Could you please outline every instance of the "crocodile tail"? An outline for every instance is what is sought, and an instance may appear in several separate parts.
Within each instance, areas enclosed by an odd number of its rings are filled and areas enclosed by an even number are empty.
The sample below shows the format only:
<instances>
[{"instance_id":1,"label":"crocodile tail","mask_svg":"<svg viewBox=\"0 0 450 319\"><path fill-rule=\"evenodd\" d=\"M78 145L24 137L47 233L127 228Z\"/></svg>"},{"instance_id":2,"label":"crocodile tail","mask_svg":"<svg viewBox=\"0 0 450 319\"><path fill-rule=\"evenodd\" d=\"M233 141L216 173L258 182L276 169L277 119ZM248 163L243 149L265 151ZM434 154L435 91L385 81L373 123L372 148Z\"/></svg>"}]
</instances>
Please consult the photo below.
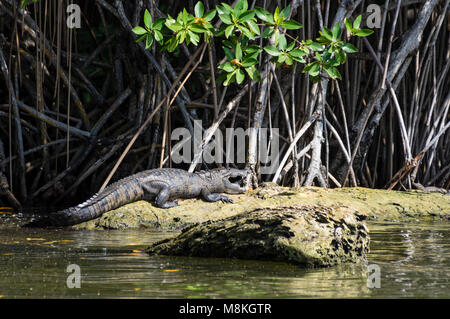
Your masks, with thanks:
<instances>
[{"instance_id":1,"label":"crocodile tail","mask_svg":"<svg viewBox=\"0 0 450 319\"><path fill-rule=\"evenodd\" d=\"M76 207L73 207L56 212L55 212L32 221L24 225L24 227L40 227L63 226L68 226L77 224L86 221L93 219L102 215L103 212L96 212L88 207L80 209L77 209Z\"/></svg>"},{"instance_id":2,"label":"crocodile tail","mask_svg":"<svg viewBox=\"0 0 450 319\"><path fill-rule=\"evenodd\" d=\"M134 184L126 184L105 191L105 193L96 194L85 202L75 207L68 208L48 215L24 225L24 227L38 227L61 226L68 226L77 224L97 218L107 211L115 209L123 205L134 201L142 197L143 191Z\"/></svg>"}]
</instances>

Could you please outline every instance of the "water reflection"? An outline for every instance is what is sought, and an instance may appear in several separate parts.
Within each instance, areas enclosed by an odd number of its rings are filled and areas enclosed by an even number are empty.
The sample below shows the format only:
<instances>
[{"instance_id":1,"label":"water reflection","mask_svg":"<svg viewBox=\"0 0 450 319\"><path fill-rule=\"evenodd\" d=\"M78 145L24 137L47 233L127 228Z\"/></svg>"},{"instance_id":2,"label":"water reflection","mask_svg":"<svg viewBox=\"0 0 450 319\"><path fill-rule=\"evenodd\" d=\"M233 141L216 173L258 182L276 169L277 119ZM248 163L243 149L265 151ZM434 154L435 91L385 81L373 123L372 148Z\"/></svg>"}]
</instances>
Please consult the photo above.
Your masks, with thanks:
<instances>
[{"instance_id":1,"label":"water reflection","mask_svg":"<svg viewBox=\"0 0 450 319\"><path fill-rule=\"evenodd\" d=\"M370 223L371 247L368 263L380 265L381 271L381 288L367 288L366 265L349 264L323 269L303 269L283 263L201 258L149 256L142 252L143 248L155 241L174 235L173 233L154 232L143 229L120 231L58 231L26 230L18 228L0 228L0 298L78 298L121 298L285 298L382 298L401 297L450 298L449 281L450 229L448 222L409 224L383 223ZM66 283L68 274L66 270L69 264L78 264L81 270L81 289L68 289Z\"/></svg>"},{"instance_id":2,"label":"water reflection","mask_svg":"<svg viewBox=\"0 0 450 319\"><path fill-rule=\"evenodd\" d=\"M383 224L373 224L371 228L371 237L372 241L369 262L381 265L382 277L381 289L376 289L372 292L372 296L379 297L390 296L416 298L450 298L449 276L450 236L450 224L444 221L431 223Z\"/></svg>"}]
</instances>

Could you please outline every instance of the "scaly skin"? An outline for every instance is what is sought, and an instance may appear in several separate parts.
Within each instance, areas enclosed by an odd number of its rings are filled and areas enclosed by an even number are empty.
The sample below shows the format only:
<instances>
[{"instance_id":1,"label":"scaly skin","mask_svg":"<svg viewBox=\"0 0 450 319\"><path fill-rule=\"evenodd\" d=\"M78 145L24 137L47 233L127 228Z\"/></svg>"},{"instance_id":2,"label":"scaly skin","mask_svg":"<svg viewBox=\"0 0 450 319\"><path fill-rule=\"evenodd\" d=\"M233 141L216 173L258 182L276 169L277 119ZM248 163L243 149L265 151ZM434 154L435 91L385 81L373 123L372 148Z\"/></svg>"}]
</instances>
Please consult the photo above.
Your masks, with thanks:
<instances>
[{"instance_id":1,"label":"scaly skin","mask_svg":"<svg viewBox=\"0 0 450 319\"><path fill-rule=\"evenodd\" d=\"M192 173L179 169L163 168L144 171L115 182L80 205L56 212L25 225L25 227L69 226L100 217L104 213L129 203L140 200L155 201L156 206L162 208L169 208L178 205L176 198L189 198L202 197L207 201L213 202L217 201L232 202L230 198L219 193L225 193L232 194L243 193L246 189L238 184L230 182L229 178L244 178L247 174L247 170L229 169L217 169Z\"/></svg>"}]
</instances>

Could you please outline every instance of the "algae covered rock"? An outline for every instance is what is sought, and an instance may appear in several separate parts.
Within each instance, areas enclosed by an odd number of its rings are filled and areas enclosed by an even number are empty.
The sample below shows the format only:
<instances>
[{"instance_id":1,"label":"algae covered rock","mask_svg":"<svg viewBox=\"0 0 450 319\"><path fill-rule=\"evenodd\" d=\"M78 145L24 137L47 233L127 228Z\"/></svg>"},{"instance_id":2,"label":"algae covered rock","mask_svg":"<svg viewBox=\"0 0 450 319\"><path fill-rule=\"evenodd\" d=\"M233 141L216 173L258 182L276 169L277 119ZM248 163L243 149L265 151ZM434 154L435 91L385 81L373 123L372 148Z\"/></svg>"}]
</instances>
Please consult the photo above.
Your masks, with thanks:
<instances>
[{"instance_id":1,"label":"algae covered rock","mask_svg":"<svg viewBox=\"0 0 450 319\"><path fill-rule=\"evenodd\" d=\"M274 183L263 183L259 188L245 194L229 195L233 200L233 204L218 202L211 203L198 199L190 199L180 200L180 205L169 209L161 209L146 201L140 201L128 204L104 214L99 218L72 227L76 229L121 229L142 227L165 230L178 230L187 226L207 221L218 220L259 209L269 209L293 205L302 205L336 207L349 207L361 213L367 214L369 220L402 221L414 221L418 219L450 219L450 197L439 193L427 193L420 191L394 191L371 189L357 187L351 188L337 188L333 189L314 187L291 188L278 186Z\"/></svg>"},{"instance_id":2,"label":"algae covered rock","mask_svg":"<svg viewBox=\"0 0 450 319\"><path fill-rule=\"evenodd\" d=\"M366 216L346 207L328 207L316 205L314 206L294 206L274 208L262 208L220 220L206 222L185 228L181 234L176 237L157 242L146 250L150 254L205 257L218 257L282 261L309 267L317 267L331 266L342 263L364 261L369 248L369 241L368 230L364 223Z\"/></svg>"}]
</instances>

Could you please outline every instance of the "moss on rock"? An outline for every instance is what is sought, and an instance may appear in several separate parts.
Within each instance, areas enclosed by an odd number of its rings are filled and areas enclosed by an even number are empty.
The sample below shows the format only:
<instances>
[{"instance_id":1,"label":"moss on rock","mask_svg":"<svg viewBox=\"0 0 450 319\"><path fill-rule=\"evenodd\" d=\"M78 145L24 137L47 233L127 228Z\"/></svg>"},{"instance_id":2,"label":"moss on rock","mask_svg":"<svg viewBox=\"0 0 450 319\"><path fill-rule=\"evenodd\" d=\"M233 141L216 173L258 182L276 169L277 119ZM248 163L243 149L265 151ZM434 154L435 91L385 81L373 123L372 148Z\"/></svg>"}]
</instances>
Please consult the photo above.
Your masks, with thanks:
<instances>
[{"instance_id":1,"label":"moss on rock","mask_svg":"<svg viewBox=\"0 0 450 319\"><path fill-rule=\"evenodd\" d=\"M195 226L187 227L179 236L161 241L151 246L146 252L153 254L205 257L221 257L247 259L282 261L309 267L320 267L331 266L346 262L356 262L365 260L369 247L369 240L368 231L363 221L366 217L347 207L330 207L315 205L317 206L296 206L256 209L250 212L215 221L208 221Z\"/></svg>"},{"instance_id":2,"label":"moss on rock","mask_svg":"<svg viewBox=\"0 0 450 319\"><path fill-rule=\"evenodd\" d=\"M295 188L281 187L273 183L263 183L261 187L250 193L229 196L234 200L234 204L227 204L219 202L211 203L197 199L181 200L179 206L168 209L160 209L144 201L135 202L106 213L100 218L74 226L77 229L119 229L141 227L147 227L167 230L180 229L186 226L206 221L222 219L259 208L274 208L282 206L301 205L319 205L333 207L345 206L353 209L361 214L367 214L369 219L378 220L403 221L418 219L437 218L450 219L450 196L446 196L439 193L425 193L421 191L392 191L362 188L342 188L328 189L316 187L309 187Z\"/></svg>"}]
</instances>

